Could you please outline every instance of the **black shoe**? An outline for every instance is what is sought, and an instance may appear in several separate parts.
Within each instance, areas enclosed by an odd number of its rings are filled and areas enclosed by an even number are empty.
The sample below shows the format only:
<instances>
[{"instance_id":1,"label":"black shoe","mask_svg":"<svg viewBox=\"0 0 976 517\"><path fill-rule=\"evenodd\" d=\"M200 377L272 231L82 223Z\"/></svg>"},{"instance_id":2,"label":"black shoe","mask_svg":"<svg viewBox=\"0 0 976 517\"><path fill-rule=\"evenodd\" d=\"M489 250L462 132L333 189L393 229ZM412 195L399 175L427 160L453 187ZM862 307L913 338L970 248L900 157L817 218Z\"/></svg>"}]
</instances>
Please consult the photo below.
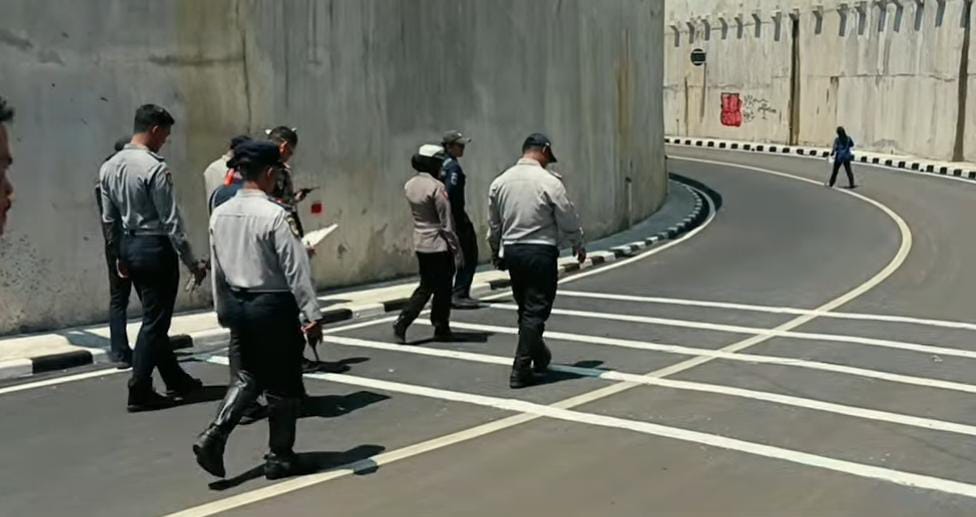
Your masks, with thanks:
<instances>
[{"instance_id":1,"label":"black shoe","mask_svg":"<svg viewBox=\"0 0 976 517\"><path fill-rule=\"evenodd\" d=\"M197 442L193 445L193 449L198 465L209 473L217 477L223 478L226 474L223 458L227 437L227 435L218 430L215 426L212 426L199 435Z\"/></svg>"},{"instance_id":2,"label":"black shoe","mask_svg":"<svg viewBox=\"0 0 976 517\"><path fill-rule=\"evenodd\" d=\"M166 393L169 398L182 400L189 399L198 394L202 389L204 385L202 381L187 375L185 379L179 382L176 386L168 387Z\"/></svg>"},{"instance_id":3,"label":"black shoe","mask_svg":"<svg viewBox=\"0 0 976 517\"><path fill-rule=\"evenodd\" d=\"M463 310L467 310L476 309L480 307L480 302L476 300L469 297L456 297L452 299L452 308Z\"/></svg>"},{"instance_id":4,"label":"black shoe","mask_svg":"<svg viewBox=\"0 0 976 517\"><path fill-rule=\"evenodd\" d=\"M407 344L407 340L406 333L408 325L405 321L401 319L397 319L393 326L393 333L397 343L402 344Z\"/></svg>"},{"instance_id":5,"label":"black shoe","mask_svg":"<svg viewBox=\"0 0 976 517\"><path fill-rule=\"evenodd\" d=\"M149 390L143 390L135 391L130 389L127 404L127 411L131 413L157 410L169 408L174 406L174 402L170 399L159 394L150 388Z\"/></svg>"},{"instance_id":6,"label":"black shoe","mask_svg":"<svg viewBox=\"0 0 976 517\"><path fill-rule=\"evenodd\" d=\"M268 417L268 408L256 401L245 410L240 421L240 425L249 425Z\"/></svg>"},{"instance_id":7,"label":"black shoe","mask_svg":"<svg viewBox=\"0 0 976 517\"><path fill-rule=\"evenodd\" d=\"M541 345L539 356L533 359L533 371L538 374L542 374L548 371L548 368L551 362L552 356L551 352L544 342Z\"/></svg>"},{"instance_id":8,"label":"black shoe","mask_svg":"<svg viewBox=\"0 0 976 517\"><path fill-rule=\"evenodd\" d=\"M264 471L266 479L271 480L275 480L310 473L311 469L296 454L284 455L270 453L265 456L266 461Z\"/></svg>"},{"instance_id":9,"label":"black shoe","mask_svg":"<svg viewBox=\"0 0 976 517\"><path fill-rule=\"evenodd\" d=\"M539 381L531 369L519 370L514 370L513 368L510 378L510 389L520 389L535 385Z\"/></svg>"},{"instance_id":10,"label":"black shoe","mask_svg":"<svg viewBox=\"0 0 976 517\"><path fill-rule=\"evenodd\" d=\"M444 342L451 342L455 340L455 337L452 331L447 324L435 326L434 339L435 341Z\"/></svg>"},{"instance_id":11,"label":"black shoe","mask_svg":"<svg viewBox=\"0 0 976 517\"><path fill-rule=\"evenodd\" d=\"M320 363L303 357L301 362L302 368L303 373L314 373L318 372L320 367Z\"/></svg>"},{"instance_id":12,"label":"black shoe","mask_svg":"<svg viewBox=\"0 0 976 517\"><path fill-rule=\"evenodd\" d=\"M132 365L130 360L119 360L114 363L117 370L126 370L131 369Z\"/></svg>"}]
</instances>

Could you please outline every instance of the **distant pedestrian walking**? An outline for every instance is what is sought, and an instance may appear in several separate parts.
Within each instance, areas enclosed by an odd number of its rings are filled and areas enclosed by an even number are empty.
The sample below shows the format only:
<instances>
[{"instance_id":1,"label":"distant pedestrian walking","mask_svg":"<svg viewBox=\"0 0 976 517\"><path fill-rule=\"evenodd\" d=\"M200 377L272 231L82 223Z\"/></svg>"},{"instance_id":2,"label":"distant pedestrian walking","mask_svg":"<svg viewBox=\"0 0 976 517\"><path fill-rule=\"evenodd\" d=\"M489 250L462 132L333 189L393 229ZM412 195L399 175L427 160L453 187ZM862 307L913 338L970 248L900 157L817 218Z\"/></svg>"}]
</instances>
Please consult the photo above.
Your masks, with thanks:
<instances>
[{"instance_id":1,"label":"distant pedestrian walking","mask_svg":"<svg viewBox=\"0 0 976 517\"><path fill-rule=\"evenodd\" d=\"M509 385L514 389L530 386L539 380L535 375L546 373L552 355L543 340L545 324L550 315L557 290L558 274L557 263L560 246L571 247L580 263L586 260L582 229L576 209L569 199L560 176L548 170L548 165L557 161L547 136L536 133L526 139L522 148L523 156L517 163L494 180L489 189L489 242L492 252L492 260L496 267L509 270L513 294L518 306L518 343Z\"/></svg>"},{"instance_id":2,"label":"distant pedestrian walking","mask_svg":"<svg viewBox=\"0 0 976 517\"><path fill-rule=\"evenodd\" d=\"M842 165L845 169L849 182L849 187L853 189L856 185L852 171L851 163L854 158L853 150L854 142L852 138L848 136L843 127L837 127L837 137L835 138L831 153L834 158L833 168L828 187L834 187L839 170Z\"/></svg>"},{"instance_id":3,"label":"distant pedestrian walking","mask_svg":"<svg viewBox=\"0 0 976 517\"><path fill-rule=\"evenodd\" d=\"M418 173L405 184L405 195L410 206L413 218L413 242L419 265L420 284L417 288L393 325L394 335L400 343L406 343L406 332L411 323L418 317L426 304L433 297L430 319L435 329L435 340L452 340L452 333L449 325L452 283L456 270L463 268L464 256L454 229L450 202L444 185L436 178L442 166L442 147L435 145L423 145L412 158L412 166Z\"/></svg>"}]
</instances>

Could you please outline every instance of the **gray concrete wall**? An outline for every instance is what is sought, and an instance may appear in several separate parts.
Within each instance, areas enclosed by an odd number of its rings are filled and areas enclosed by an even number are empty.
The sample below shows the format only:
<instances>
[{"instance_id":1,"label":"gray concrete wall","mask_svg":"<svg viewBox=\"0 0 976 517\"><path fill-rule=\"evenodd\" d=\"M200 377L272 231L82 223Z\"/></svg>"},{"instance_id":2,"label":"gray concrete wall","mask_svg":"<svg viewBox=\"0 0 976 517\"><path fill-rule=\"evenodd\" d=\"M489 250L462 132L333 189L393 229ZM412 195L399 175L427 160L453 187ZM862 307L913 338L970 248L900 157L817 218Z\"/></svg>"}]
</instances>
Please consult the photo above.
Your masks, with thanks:
<instances>
[{"instance_id":1,"label":"gray concrete wall","mask_svg":"<svg viewBox=\"0 0 976 517\"><path fill-rule=\"evenodd\" d=\"M964 73L961 62L973 60L966 34L972 24L963 0L859 2L808 0L765 0L749 3L714 0L667 0L665 123L670 134L818 145L829 145L837 125L844 125L863 149L949 160L976 160L976 129L974 125L972 100L961 108L966 98L973 99L972 65ZM723 119L723 94L739 95L743 120L739 127ZM689 59L691 49L703 48L710 54L708 67L694 67ZM793 17L796 21L797 39L793 33Z\"/></svg>"},{"instance_id":2,"label":"gray concrete wall","mask_svg":"<svg viewBox=\"0 0 976 517\"><path fill-rule=\"evenodd\" d=\"M229 136L286 123L299 129L300 143L294 163L297 185L320 187L303 206L303 220L310 229L338 222L341 228L313 260L317 283L324 288L392 277L414 270L402 184L410 176L409 157L418 144L435 139L444 129L461 128L475 140L463 162L469 175L469 209L481 233L485 232L486 189L492 178L516 158L521 141L530 131L545 130L552 137L569 190L578 201L589 236L608 234L657 209L666 194L661 96L663 8L659 0L619 0L599 3L583 0L315 0L282 2L269 0L90 0L70 9L55 0L5 0L0 21L0 91L19 111L13 128L17 198L8 234L0 245L0 334L105 319L108 295L102 241L91 191L98 167L115 139L128 131L135 106L147 101L170 108L179 122L164 153L174 169L179 198L197 250L206 250L206 224L202 170L222 152ZM180 307L203 307L209 303L207 292L181 296ZM634 179L633 214L627 214L625 178ZM325 204L324 217L308 213L313 200Z\"/></svg>"}]
</instances>

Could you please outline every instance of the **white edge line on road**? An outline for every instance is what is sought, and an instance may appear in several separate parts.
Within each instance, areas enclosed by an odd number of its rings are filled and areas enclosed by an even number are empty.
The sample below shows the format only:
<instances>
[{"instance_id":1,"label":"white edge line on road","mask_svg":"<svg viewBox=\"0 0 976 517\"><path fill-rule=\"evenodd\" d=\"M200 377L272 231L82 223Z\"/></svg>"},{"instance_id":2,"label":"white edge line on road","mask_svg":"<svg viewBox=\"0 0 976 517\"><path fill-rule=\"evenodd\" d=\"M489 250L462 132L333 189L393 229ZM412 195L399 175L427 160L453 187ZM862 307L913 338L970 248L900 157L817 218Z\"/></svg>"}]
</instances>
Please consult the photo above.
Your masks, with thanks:
<instances>
[{"instance_id":1,"label":"white edge line on road","mask_svg":"<svg viewBox=\"0 0 976 517\"><path fill-rule=\"evenodd\" d=\"M522 413L483 424L392 451L342 467L330 472L297 478L208 503L173 514L180 517L200 517L213 515L348 475L364 469L384 465L481 437L535 420L541 416ZM712 223L716 216L715 206L707 195L702 194L710 208L709 216L699 227L677 239L628 259L616 261L590 272L561 278L560 285L581 277L610 270L654 255L692 238L697 235ZM559 408L573 408L621 392L638 385L629 383L619 383L556 402L552 407ZM483 298L487 300L501 298L509 295L508 290ZM364 327L384 321L391 321L396 318L387 318L363 323Z\"/></svg>"},{"instance_id":2,"label":"white edge line on road","mask_svg":"<svg viewBox=\"0 0 976 517\"><path fill-rule=\"evenodd\" d=\"M971 330L976 330L976 323L901 316L860 313L835 312L819 311L789 307L781 307L725 302L706 301L676 298L638 296L586 291L560 290L559 296L629 302L737 310L741 311L796 315L812 315L825 318L875 321Z\"/></svg>"},{"instance_id":3,"label":"white edge line on road","mask_svg":"<svg viewBox=\"0 0 976 517\"><path fill-rule=\"evenodd\" d=\"M553 339L590 344L604 345L695 357L691 361L720 359L755 364L767 364L824 371L911 385L969 393L976 393L976 385L945 380L914 376L837 364L812 361L787 357L760 355L726 351L728 347L716 350L607 337L547 331L546 336ZM452 326L461 329L517 335L517 329L498 326L452 322ZM672 375L670 371L673 367L666 367L667 375ZM647 376L662 377L666 375L647 374Z\"/></svg>"},{"instance_id":4,"label":"white edge line on road","mask_svg":"<svg viewBox=\"0 0 976 517\"><path fill-rule=\"evenodd\" d=\"M976 359L976 351L959 348L935 346L931 345L864 337L825 333L815 333L788 331L736 325L719 324L667 318L564 309L553 309L552 314L605 320L658 325L709 331L795 339L856 344L902 350L927 354L933 354L972 359ZM490 308L512 311L517 311L517 306L509 304L491 304Z\"/></svg>"},{"instance_id":5,"label":"white edge line on road","mask_svg":"<svg viewBox=\"0 0 976 517\"><path fill-rule=\"evenodd\" d=\"M524 414L485 424L394 451L381 460L381 455L373 458L375 464L380 465L428 452L515 426L539 418ZM852 195L879 208L895 221L901 233L902 241L898 252L888 265L870 279L843 295L819 307L818 311L830 311L856 298L882 282L897 270L904 262L911 248L911 233L905 221L889 208L880 203L850 191L843 191L844 194ZM348 470L318 481L299 479L276 484L266 488L211 502L178 514L188 516L207 516L269 498L352 473ZM677 240L650 250L635 257L617 262L590 272L576 275L563 279L562 284L614 269L651 256L697 235L714 221L716 214L715 205L709 197L704 196L710 208L709 218L696 229ZM619 383L570 398L553 405L554 408L570 408L623 392L639 385L632 383ZM697 357L651 372L647 376L660 377L672 375L711 361L713 357ZM780 176L815 184L812 180L775 171L715 162L705 162ZM722 350L731 351L740 350L765 341L768 337L756 336L731 345ZM815 318L815 316L801 316L780 326L778 330L790 330ZM396 456L398 452L410 449L408 453Z\"/></svg>"},{"instance_id":6,"label":"white edge line on road","mask_svg":"<svg viewBox=\"0 0 976 517\"><path fill-rule=\"evenodd\" d=\"M920 177L954 181L970 185L976 184L972 179L950 175L885 165L881 163L862 162L855 160L853 164L860 168L866 167L876 169L882 174L893 172L912 177ZM727 145L725 149L691 146L682 143L676 144L670 143L664 145L679 148L745 154L751 154L755 156L790 158L801 158L807 160L825 162L825 158L821 156L798 155L794 153L775 153L767 151L760 151L740 149L730 149ZM782 144L775 144L737 141L738 144L760 145L769 146L811 149L823 151L824 149ZM933 165L937 164L928 159L901 157L886 155L884 159L891 159L895 162L901 161L912 162L932 162ZM694 160L691 158L668 154L667 159L672 160Z\"/></svg>"},{"instance_id":7,"label":"white edge line on road","mask_svg":"<svg viewBox=\"0 0 976 517\"><path fill-rule=\"evenodd\" d=\"M768 392L738 388L730 386L657 378L611 370L552 364L550 370L586 377L682 390L716 394L780 404L859 418L972 436L976 436L976 426L959 423L840 404ZM407 346L364 339L329 336L324 341L338 345L488 364L506 366L511 365L511 358L500 356L419 346Z\"/></svg>"},{"instance_id":8,"label":"white edge line on road","mask_svg":"<svg viewBox=\"0 0 976 517\"><path fill-rule=\"evenodd\" d=\"M306 377L348 385L478 406L612 429L625 430L764 457L871 479L889 482L905 486L976 498L976 485L952 480L859 463L708 433L634 420L571 410L514 399L487 396L341 374L307 374ZM181 513L175 515L207 515L198 513ZM374 458L372 465L378 465Z\"/></svg>"}]
</instances>

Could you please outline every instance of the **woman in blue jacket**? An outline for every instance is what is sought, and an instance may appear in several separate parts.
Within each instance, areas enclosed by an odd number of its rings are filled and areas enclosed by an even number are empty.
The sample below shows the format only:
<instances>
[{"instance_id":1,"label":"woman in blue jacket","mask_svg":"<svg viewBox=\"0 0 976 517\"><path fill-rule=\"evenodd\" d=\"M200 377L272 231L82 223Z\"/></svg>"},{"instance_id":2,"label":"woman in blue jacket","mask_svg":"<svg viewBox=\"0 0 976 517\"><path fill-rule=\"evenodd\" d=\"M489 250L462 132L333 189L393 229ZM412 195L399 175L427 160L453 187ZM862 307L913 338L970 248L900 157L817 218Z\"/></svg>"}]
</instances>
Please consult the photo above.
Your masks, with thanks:
<instances>
[{"instance_id":1,"label":"woman in blue jacket","mask_svg":"<svg viewBox=\"0 0 976 517\"><path fill-rule=\"evenodd\" d=\"M834 158L833 171L828 186L833 188L841 165L844 166L849 182L851 190L856 187L852 171L851 164L854 158L853 150L854 144L853 139L849 137L843 127L837 127L837 137L834 141L831 154Z\"/></svg>"}]
</instances>

